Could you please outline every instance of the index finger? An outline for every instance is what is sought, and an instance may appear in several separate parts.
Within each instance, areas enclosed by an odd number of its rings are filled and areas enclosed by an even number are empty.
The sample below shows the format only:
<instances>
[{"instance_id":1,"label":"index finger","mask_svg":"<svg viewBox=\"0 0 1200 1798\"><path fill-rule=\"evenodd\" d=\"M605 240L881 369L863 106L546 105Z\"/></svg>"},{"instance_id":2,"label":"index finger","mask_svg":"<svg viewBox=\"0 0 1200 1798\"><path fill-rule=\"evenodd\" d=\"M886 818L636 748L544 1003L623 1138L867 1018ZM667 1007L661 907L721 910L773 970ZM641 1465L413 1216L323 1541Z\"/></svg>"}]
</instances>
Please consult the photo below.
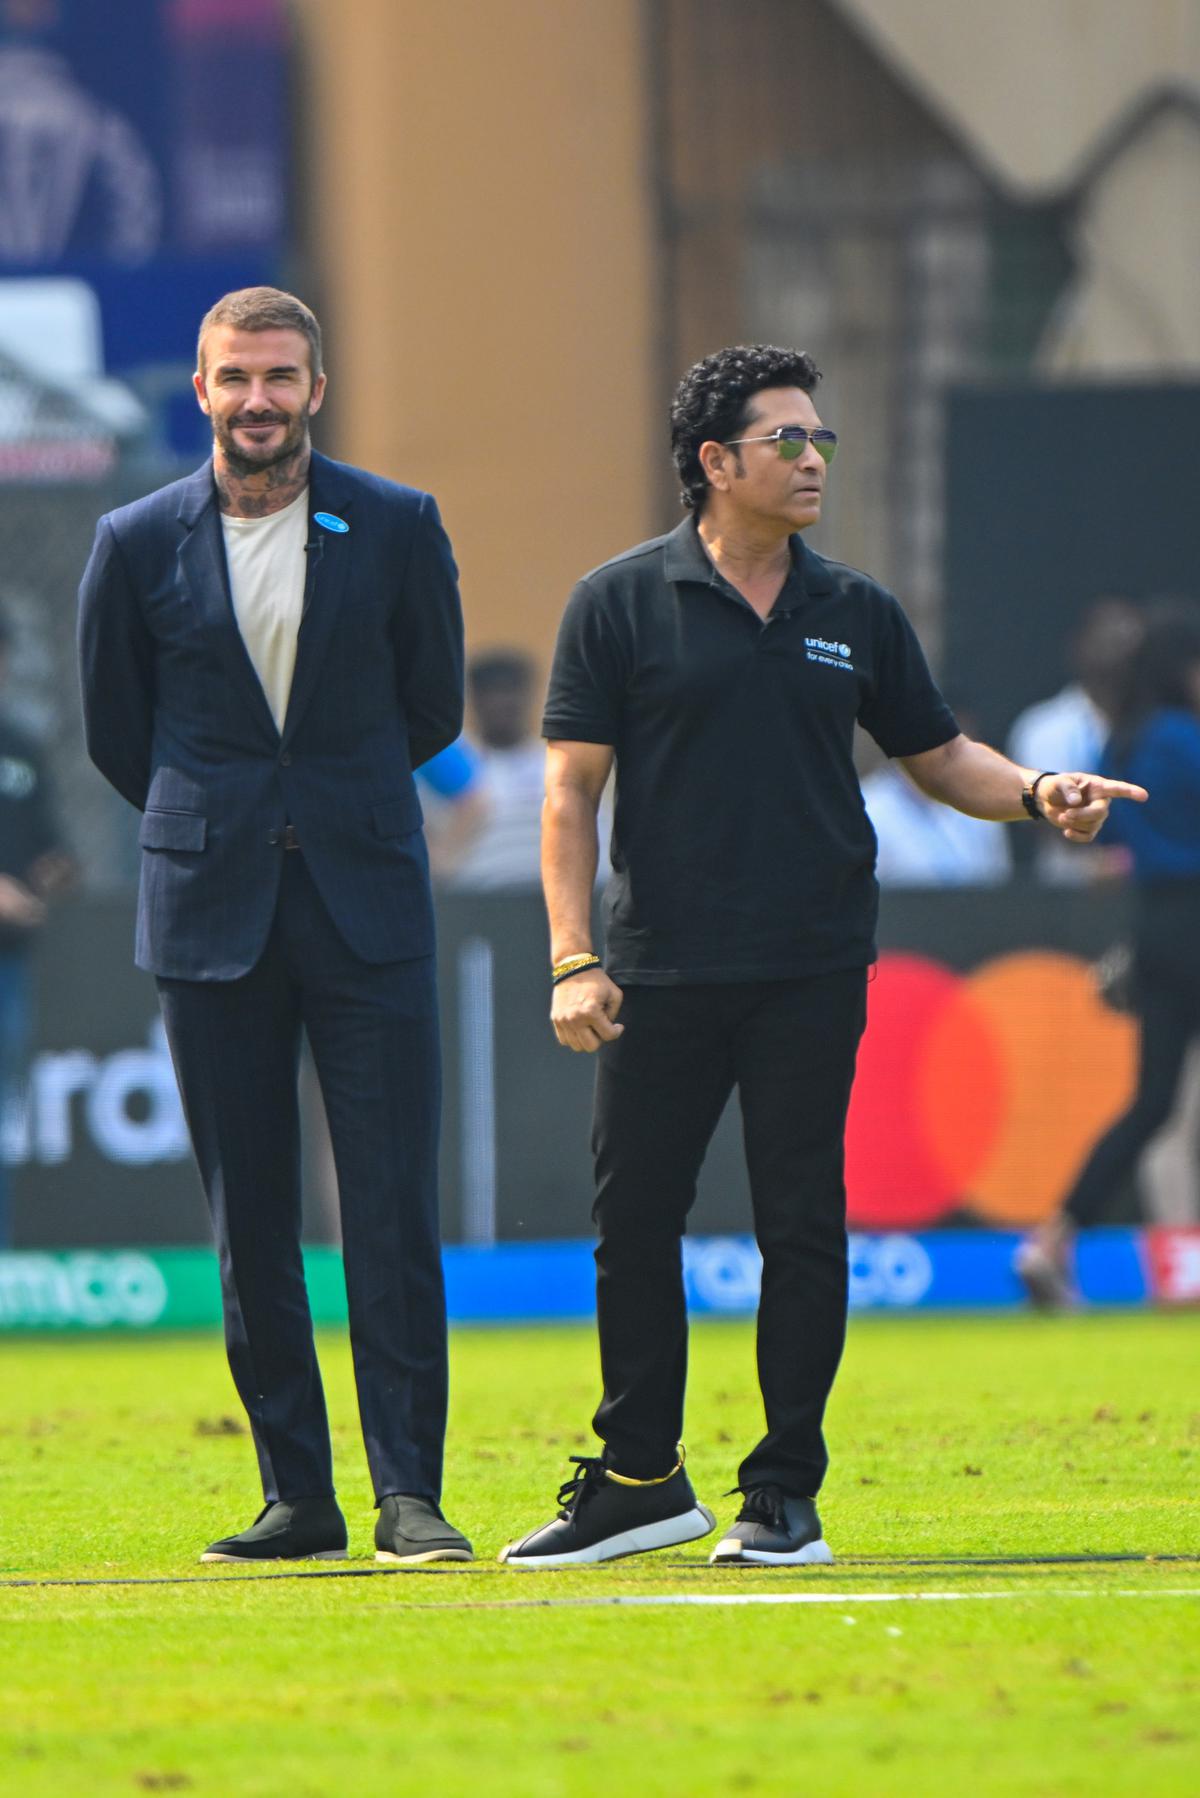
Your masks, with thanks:
<instances>
[{"instance_id":1,"label":"index finger","mask_svg":"<svg viewBox=\"0 0 1200 1798\"><path fill-rule=\"evenodd\" d=\"M1095 778L1089 784L1099 797L1110 798L1126 798L1140 803L1148 801L1149 795L1146 789L1138 785L1122 781Z\"/></svg>"}]
</instances>

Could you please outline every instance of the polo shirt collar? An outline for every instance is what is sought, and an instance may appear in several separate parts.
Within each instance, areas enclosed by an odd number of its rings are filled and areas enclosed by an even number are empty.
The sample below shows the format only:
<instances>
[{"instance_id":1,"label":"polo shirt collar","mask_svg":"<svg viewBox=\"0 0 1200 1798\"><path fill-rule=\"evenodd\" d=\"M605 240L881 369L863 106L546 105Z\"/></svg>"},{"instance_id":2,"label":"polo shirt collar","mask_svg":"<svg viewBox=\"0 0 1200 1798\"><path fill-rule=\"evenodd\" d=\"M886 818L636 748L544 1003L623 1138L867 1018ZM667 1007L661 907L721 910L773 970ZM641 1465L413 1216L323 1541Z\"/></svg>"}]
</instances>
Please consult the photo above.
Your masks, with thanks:
<instances>
[{"instance_id":1,"label":"polo shirt collar","mask_svg":"<svg viewBox=\"0 0 1200 1798\"><path fill-rule=\"evenodd\" d=\"M695 517L689 515L665 538L664 571L666 579L673 582L687 581L713 586L719 577L699 538ZM805 546L800 533L794 533L789 540L794 572L799 576L805 595L832 592L834 584L826 561Z\"/></svg>"}]
</instances>

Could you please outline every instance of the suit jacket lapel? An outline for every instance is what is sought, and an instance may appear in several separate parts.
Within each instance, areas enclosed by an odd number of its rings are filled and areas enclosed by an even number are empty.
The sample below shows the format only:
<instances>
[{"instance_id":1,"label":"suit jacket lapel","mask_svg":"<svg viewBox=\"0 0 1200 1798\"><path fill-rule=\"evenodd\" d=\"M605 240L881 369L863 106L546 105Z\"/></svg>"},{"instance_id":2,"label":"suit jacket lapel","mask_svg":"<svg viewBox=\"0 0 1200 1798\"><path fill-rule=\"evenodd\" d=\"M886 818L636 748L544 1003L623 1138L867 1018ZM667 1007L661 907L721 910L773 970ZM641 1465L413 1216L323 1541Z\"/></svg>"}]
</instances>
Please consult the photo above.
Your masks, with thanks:
<instances>
[{"instance_id":1,"label":"suit jacket lapel","mask_svg":"<svg viewBox=\"0 0 1200 1798\"><path fill-rule=\"evenodd\" d=\"M282 733L285 742L293 738L317 685L343 593L354 548L352 509L353 492L332 461L314 452L310 467L308 558L304 605L291 691ZM347 533L327 530L313 521L315 512L328 511L352 527Z\"/></svg>"},{"instance_id":2,"label":"suit jacket lapel","mask_svg":"<svg viewBox=\"0 0 1200 1798\"><path fill-rule=\"evenodd\" d=\"M277 740L279 735L257 674L244 644L233 609L219 511L210 462L186 482L178 516L187 529L178 553L179 574L201 621L213 634L213 639L225 660L231 680L241 692L256 723Z\"/></svg>"}]
</instances>

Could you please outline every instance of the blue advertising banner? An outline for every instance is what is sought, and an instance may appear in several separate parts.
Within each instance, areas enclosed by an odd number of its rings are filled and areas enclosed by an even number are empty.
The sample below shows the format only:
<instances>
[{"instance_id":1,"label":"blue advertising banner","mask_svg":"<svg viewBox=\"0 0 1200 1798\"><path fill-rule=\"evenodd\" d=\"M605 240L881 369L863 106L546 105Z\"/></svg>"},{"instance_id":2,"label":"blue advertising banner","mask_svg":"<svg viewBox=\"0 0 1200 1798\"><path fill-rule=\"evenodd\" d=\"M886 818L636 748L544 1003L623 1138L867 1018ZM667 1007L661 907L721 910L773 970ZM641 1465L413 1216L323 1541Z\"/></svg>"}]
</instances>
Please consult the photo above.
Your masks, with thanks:
<instances>
[{"instance_id":1,"label":"blue advertising banner","mask_svg":"<svg viewBox=\"0 0 1200 1798\"><path fill-rule=\"evenodd\" d=\"M0 289L6 278L74 277L85 281L100 299L106 372L129 376L150 366L191 361L197 322L214 299L232 287L274 278L287 226L286 141L286 22L281 0L121 0L117 7L88 0L0 0ZM204 434L181 408L182 429Z\"/></svg>"},{"instance_id":2,"label":"blue advertising banner","mask_svg":"<svg viewBox=\"0 0 1200 1798\"><path fill-rule=\"evenodd\" d=\"M33 1330L173 1329L217 1326L221 1319L216 1257L196 1247L0 1254L0 1334ZM1015 1309L1025 1302L1012 1268L1015 1232L940 1231L921 1234L856 1235L851 1238L851 1311L937 1309ZM444 1252L449 1315L458 1323L587 1320L594 1315L594 1271L590 1242L572 1240L477 1247L448 1246ZM1105 1227L1085 1234L1079 1243L1078 1270L1081 1303L1098 1306L1200 1303L1200 1229L1137 1230ZM757 1305L761 1260L751 1237L688 1238L684 1266L691 1315L750 1316ZM304 1254L313 1320L319 1324L344 1323L347 1312L341 1255L331 1247L311 1247Z\"/></svg>"}]
</instances>

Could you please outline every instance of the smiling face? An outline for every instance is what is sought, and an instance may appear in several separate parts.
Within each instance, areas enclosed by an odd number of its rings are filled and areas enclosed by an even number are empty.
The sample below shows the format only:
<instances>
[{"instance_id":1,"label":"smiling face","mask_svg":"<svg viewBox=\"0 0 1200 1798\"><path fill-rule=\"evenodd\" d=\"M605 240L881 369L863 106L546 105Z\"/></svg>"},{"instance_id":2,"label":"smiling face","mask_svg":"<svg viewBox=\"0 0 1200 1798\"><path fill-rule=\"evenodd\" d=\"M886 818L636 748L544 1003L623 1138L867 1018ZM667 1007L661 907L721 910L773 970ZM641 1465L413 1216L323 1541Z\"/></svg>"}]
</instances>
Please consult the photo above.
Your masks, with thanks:
<instances>
[{"instance_id":1,"label":"smiling face","mask_svg":"<svg viewBox=\"0 0 1200 1798\"><path fill-rule=\"evenodd\" d=\"M720 510L732 522L797 532L818 523L828 466L810 441L794 462L781 458L776 442L742 442L734 446L708 442L701 446L700 458L711 485L705 516ZM753 396L748 417L736 434L739 438L767 437L781 427L800 426L812 431L822 423L811 396L801 388L784 387L764 389Z\"/></svg>"},{"instance_id":2,"label":"smiling face","mask_svg":"<svg viewBox=\"0 0 1200 1798\"><path fill-rule=\"evenodd\" d=\"M250 331L217 324L204 335L203 366L192 378L198 402L212 422L217 459L234 473L246 477L287 461L308 445L309 420L323 402L325 375L312 379L309 344L302 332L285 328Z\"/></svg>"}]
</instances>

